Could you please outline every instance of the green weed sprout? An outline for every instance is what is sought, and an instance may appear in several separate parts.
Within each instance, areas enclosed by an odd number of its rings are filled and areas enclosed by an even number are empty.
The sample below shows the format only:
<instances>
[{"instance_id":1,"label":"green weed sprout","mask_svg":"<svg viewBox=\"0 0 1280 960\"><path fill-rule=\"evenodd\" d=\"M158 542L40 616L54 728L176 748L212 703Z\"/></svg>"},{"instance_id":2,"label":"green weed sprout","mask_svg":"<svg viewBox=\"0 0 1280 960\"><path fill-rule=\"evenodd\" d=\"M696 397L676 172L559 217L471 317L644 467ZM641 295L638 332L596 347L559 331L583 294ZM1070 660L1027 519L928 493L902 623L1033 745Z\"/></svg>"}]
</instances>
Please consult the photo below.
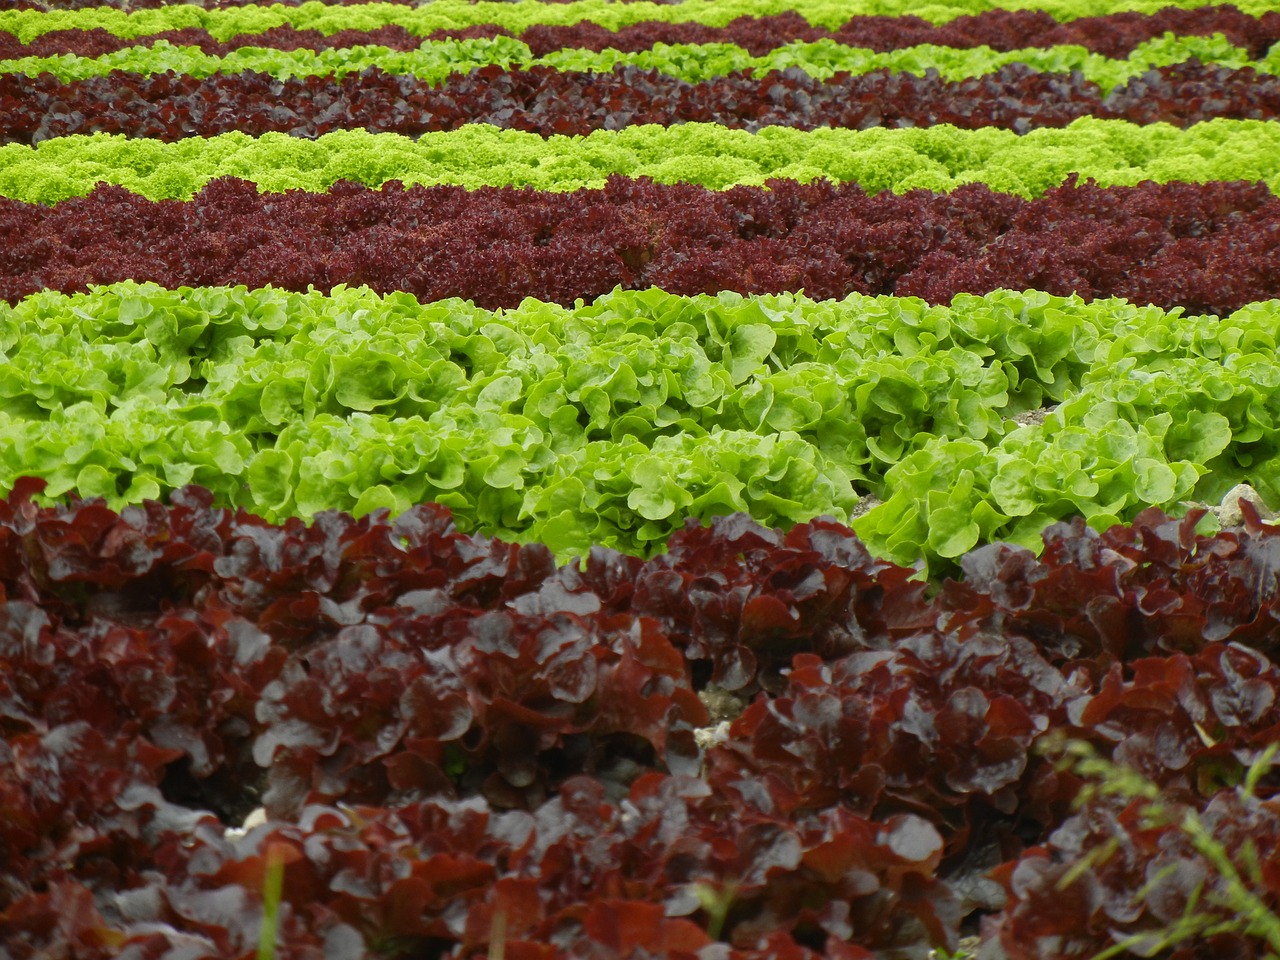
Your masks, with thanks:
<instances>
[{"instance_id":1,"label":"green weed sprout","mask_svg":"<svg viewBox=\"0 0 1280 960\"><path fill-rule=\"evenodd\" d=\"M263 918L260 931L257 960L274 960L279 924L279 909L282 898L284 866L289 849L287 845L272 841L267 847L266 856L266 867L263 884Z\"/></svg>"},{"instance_id":2,"label":"green weed sprout","mask_svg":"<svg viewBox=\"0 0 1280 960\"><path fill-rule=\"evenodd\" d=\"M1130 936L1094 956L1091 960L1105 960L1134 951L1150 957L1184 942L1230 932L1260 939L1269 947L1268 960L1280 960L1280 917L1252 890L1264 886L1256 848L1250 840L1243 846L1237 863L1209 830L1194 809L1166 803L1159 788L1131 767L1121 766L1097 755L1092 746L1082 741L1065 741L1059 736L1046 739L1043 751L1062 754L1058 769L1072 770L1087 781L1076 802L1077 808L1099 794L1147 800L1140 812L1144 830L1174 825L1189 837L1195 850L1216 871L1224 883L1206 893L1203 883L1192 892L1182 917L1164 929ZM1280 743L1272 743L1253 761L1236 789L1245 802L1252 798L1259 782L1273 764ZM1100 845L1058 880L1059 890L1068 887L1087 871L1108 859L1118 849L1118 841ZM1133 894L1139 903L1163 877L1163 871ZM1227 918L1197 911L1202 903L1226 911Z\"/></svg>"}]
</instances>

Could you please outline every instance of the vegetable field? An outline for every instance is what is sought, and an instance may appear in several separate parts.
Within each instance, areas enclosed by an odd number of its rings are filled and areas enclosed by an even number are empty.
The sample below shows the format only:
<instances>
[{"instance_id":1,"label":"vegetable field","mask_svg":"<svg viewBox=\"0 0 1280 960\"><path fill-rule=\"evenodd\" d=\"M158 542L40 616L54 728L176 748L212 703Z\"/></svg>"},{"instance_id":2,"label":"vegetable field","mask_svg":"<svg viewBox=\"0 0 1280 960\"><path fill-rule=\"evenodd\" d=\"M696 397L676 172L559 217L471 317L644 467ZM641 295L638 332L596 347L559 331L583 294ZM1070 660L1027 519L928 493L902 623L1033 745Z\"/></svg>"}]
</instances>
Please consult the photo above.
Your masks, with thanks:
<instances>
[{"instance_id":1,"label":"vegetable field","mask_svg":"<svg viewBox=\"0 0 1280 960\"><path fill-rule=\"evenodd\" d=\"M1280 0L1004 0L913 5L900 0L284 0L0 0L0 956L8 960L615 960L1278 960L1280 943L1280 504Z\"/></svg>"}]
</instances>

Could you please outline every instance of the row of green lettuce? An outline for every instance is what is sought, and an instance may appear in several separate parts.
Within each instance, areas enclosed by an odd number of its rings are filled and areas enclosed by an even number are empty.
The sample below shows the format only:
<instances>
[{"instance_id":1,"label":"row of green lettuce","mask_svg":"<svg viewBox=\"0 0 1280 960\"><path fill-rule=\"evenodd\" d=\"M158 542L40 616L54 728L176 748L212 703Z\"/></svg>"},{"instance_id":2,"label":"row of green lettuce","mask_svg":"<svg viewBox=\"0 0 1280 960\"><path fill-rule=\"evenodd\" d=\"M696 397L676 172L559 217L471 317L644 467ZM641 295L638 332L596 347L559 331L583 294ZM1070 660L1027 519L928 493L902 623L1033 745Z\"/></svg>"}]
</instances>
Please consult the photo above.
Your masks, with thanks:
<instances>
[{"instance_id":1,"label":"row of green lettuce","mask_svg":"<svg viewBox=\"0 0 1280 960\"><path fill-rule=\"evenodd\" d=\"M323 193L341 179L378 187L392 180L408 185L511 186L557 191L602 187L610 175L648 177L660 183L691 183L718 190L738 185L760 185L772 178L856 182L869 192L920 189L949 192L966 183L981 183L993 190L1033 198L1061 185L1072 172L1106 186L1156 182L1263 181L1280 192L1280 122L1216 119L1183 130L1167 124L1142 125L1082 117L1063 129L1038 128L1024 135L996 127L968 131L946 125L905 129L818 129L811 132L771 126L754 133L709 124L643 125L573 137L540 135L475 124L414 139L362 130L336 131L313 140L272 133L257 137L238 132L170 143L105 134L48 139L35 146L12 144L0 147L0 196L47 205L88 194L99 182L122 186L149 199L189 199L212 178L237 177L256 182L264 193L297 189Z\"/></svg>"},{"instance_id":2,"label":"row of green lettuce","mask_svg":"<svg viewBox=\"0 0 1280 960\"><path fill-rule=\"evenodd\" d=\"M1060 21L1121 12L1154 13L1168 6L1191 10L1209 5L1203 0L1001 0L957 0L920 3L915 0L718 0L714 3L612 2L608 0L577 0L567 3L546 3L541 0L479 0L434 0L416 7L390 3L334 5L311 1L294 7L276 4L210 9L189 3L129 12L105 7L74 11L0 10L0 30L14 33L25 42L54 30L99 28L121 37L138 37L174 29L200 26L222 41L240 34L257 34L286 24L331 34L344 30L373 30L386 25L399 25L416 35L426 36L437 30L498 23L517 33L535 24L566 25L589 21L614 30L638 22L690 22L719 27L741 16L761 16L797 12L813 25L833 30L855 15L917 16L937 24L992 9L1042 9ZM1280 9L1277 0L1234 0L1234 5L1247 14L1256 15Z\"/></svg>"},{"instance_id":3,"label":"row of green lettuce","mask_svg":"<svg viewBox=\"0 0 1280 960\"><path fill-rule=\"evenodd\" d=\"M798 295L681 297L658 291L616 292L575 310L529 300L516 310L489 312L457 299L421 305L409 295L336 288L331 295L236 288L167 289L128 283L73 296L44 292L3 310L0 331L0 492L28 473L49 480L48 495L104 495L116 507L196 482L272 520L334 508L363 512L433 500L451 506L463 528L548 544L563 556L583 554L593 543L649 555L685 520L744 510L765 524L787 525L825 514L849 521L875 551L904 562L945 560L993 538L1035 546L1046 524L1079 514L1101 528L1154 505L1176 510L1185 500L1215 501L1247 476L1267 501L1280 502L1280 300L1253 304L1226 318L1188 316L1116 300L1089 303L1036 292L958 296L949 308L892 296L815 302Z\"/></svg>"},{"instance_id":4,"label":"row of green lettuce","mask_svg":"<svg viewBox=\"0 0 1280 960\"><path fill-rule=\"evenodd\" d=\"M413 76L436 86L451 76L491 65L520 70L541 66L563 71L608 72L620 63L653 70L693 83L751 69L758 75L795 68L823 81L842 71L857 76L880 70L921 75L932 69L945 79L955 81L988 75L1017 62L1043 73L1080 73L1107 94L1153 67L1171 66L1193 60L1234 69L1250 67L1263 74L1280 75L1280 44L1259 62L1218 34L1208 37L1179 37L1170 33L1137 46L1127 59L1108 58L1076 44L1002 52L986 47L959 49L926 44L882 53L825 39L813 43L794 42L757 57L733 43L660 45L641 51L563 49L536 58L526 44L509 37L424 42L421 47L409 53L372 45L314 51L243 47L223 56L207 55L199 47L174 45L165 40L96 57L69 55L0 60L0 73L52 74L64 83L107 75L116 69L149 76L167 71L198 77L254 71L277 77L344 76L376 67L386 73Z\"/></svg>"}]
</instances>

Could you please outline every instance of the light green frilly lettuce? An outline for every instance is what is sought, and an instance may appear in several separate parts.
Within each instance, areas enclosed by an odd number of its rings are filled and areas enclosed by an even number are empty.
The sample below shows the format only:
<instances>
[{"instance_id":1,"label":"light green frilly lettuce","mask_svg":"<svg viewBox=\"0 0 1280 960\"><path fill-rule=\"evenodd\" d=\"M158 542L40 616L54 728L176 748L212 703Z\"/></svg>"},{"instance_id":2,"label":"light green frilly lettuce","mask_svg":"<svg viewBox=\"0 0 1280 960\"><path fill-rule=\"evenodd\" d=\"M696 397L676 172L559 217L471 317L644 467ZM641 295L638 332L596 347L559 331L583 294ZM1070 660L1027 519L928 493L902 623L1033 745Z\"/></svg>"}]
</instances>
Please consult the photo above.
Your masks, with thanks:
<instances>
[{"instance_id":1,"label":"light green frilly lettuce","mask_svg":"<svg viewBox=\"0 0 1280 960\"><path fill-rule=\"evenodd\" d=\"M1079 73L1099 86L1104 95L1149 69L1193 60L1234 69L1250 66L1262 73L1280 74L1280 49L1257 63L1218 33L1210 37L1178 37L1170 33L1139 45L1126 59L1111 59L1074 44L1000 52L984 46L964 50L926 44L882 53L828 40L790 43L757 58L733 43L661 45L642 51L564 49L536 58L524 43L509 37L424 42L420 48L405 53L378 46L359 46L316 51L242 47L224 56L207 55L197 47L176 46L165 40L120 50L97 58L68 55L0 60L0 73L52 74L64 83L105 75L117 70L146 75L168 72L199 77L255 71L281 79L311 76L341 77L375 67L388 74L413 76L437 86L451 76L489 65L520 70L542 65L564 71L607 72L620 64L655 70L693 84L744 70L758 75L794 68L823 81L842 71L856 76L879 70L920 75L932 70L946 80L956 81L997 72L1003 66L1019 63L1043 73Z\"/></svg>"},{"instance_id":2,"label":"light green frilly lettuce","mask_svg":"<svg viewBox=\"0 0 1280 960\"><path fill-rule=\"evenodd\" d=\"M893 296L814 302L799 295L678 297L658 291L617 292L572 310L529 300L516 310L488 312L456 299L421 305L409 295L337 288L331 296L233 288L167 290L128 282L74 297L44 292L0 313L0 491L26 473L49 479L48 495L104 495L116 507L195 481L272 520L336 507L361 513L434 499L453 508L461 525L581 555L593 543L649 554L690 515L702 520L741 509L765 524L785 525L825 514L847 521L865 494L884 500L852 524L874 550L904 562L942 562L992 538L1034 545L1046 524L1081 513L1098 527L1192 499L1213 500L1246 476L1271 502L1280 502L1275 393L1280 384L1280 301L1254 304L1220 320L1108 300L1091 303L1034 292L960 296L947 308Z\"/></svg>"},{"instance_id":3,"label":"light green frilly lettuce","mask_svg":"<svg viewBox=\"0 0 1280 960\"><path fill-rule=\"evenodd\" d=\"M957 0L919 4L913 0L690 0L676 4L645 2L614 3L607 0L581 0L557 5L531 0L516 2L435 0L414 8L385 2L338 7L315 1L296 6L258 5L208 10L191 3L129 12L108 8L50 12L0 10L0 30L16 33L24 42L53 30L101 28L120 37L138 37L184 27L203 27L222 41L238 34L260 33L287 23L329 35L345 29L372 30L394 23L422 37L439 29L500 22L517 33L534 24L571 24L588 21L613 29L644 21L691 22L721 27L738 17L796 12L815 25L834 30L854 15L913 15L938 24L991 9L1041 9L1061 21L1127 11L1152 13L1169 6L1187 9L1203 6L1203 0L1002 0ZM1280 9L1275 0L1234 0L1241 12L1253 15Z\"/></svg>"},{"instance_id":4,"label":"light green frilly lettuce","mask_svg":"<svg viewBox=\"0 0 1280 960\"><path fill-rule=\"evenodd\" d=\"M1033 199L1058 186L1073 172L1106 186L1158 181L1264 180L1273 191L1280 191L1280 123L1215 119L1183 130L1168 124L1141 125L1082 117L1063 129L1038 128L1022 136L997 127L968 131L946 125L907 129L824 129L805 131L770 126L755 134L711 124L643 125L579 137L541 136L479 124L416 138L354 130L334 132L312 140L272 133L257 137L237 132L170 143L102 134L56 138L33 147L17 144L0 147L0 197L50 204L89 193L97 183L117 184L151 199L189 199L210 179L229 176L255 181L264 193L297 189L323 193L341 179L379 187L393 180L405 185L518 186L557 191L602 187L610 174L650 178L659 183L694 183L716 190L738 185L765 185L769 179L854 181L868 191L952 190L964 183L980 182L995 190Z\"/></svg>"}]
</instances>

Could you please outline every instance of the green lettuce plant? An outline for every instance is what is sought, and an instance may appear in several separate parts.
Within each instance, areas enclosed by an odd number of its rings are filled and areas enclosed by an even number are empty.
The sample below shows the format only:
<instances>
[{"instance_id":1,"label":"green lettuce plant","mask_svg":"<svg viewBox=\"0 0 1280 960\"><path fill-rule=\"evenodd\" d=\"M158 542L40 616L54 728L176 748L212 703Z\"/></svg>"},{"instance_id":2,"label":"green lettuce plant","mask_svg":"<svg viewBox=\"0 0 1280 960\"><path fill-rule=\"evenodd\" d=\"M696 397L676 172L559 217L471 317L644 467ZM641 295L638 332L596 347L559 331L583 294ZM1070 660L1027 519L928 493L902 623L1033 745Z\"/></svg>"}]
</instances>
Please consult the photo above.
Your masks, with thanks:
<instances>
[{"instance_id":1,"label":"green lettuce plant","mask_svg":"<svg viewBox=\"0 0 1280 960\"><path fill-rule=\"evenodd\" d=\"M821 80L842 72L859 75L882 69L921 75L931 69L950 81L992 74L1008 64L1021 63L1041 72L1066 73L1077 71L1100 86L1104 94L1150 68L1182 63L1192 59L1237 69L1248 66L1266 74L1280 67L1276 56L1252 63L1246 51L1231 44L1220 33L1208 38L1167 35L1137 46L1128 58L1110 59L1076 45L999 52L984 46L967 49L922 45L880 53L828 40L790 43L757 58L733 43L661 45L642 51L563 49L538 58L519 40L503 36L487 39L428 41L412 52L393 51L381 46L359 46L318 51L241 47L224 56L207 55L198 47L176 46L164 39L97 57L67 55L0 60L0 73L52 74L65 83L108 74L116 70L149 75L168 71L197 77L255 71L281 78L316 76L341 77L375 67L392 74L411 75L437 86L449 77L491 64L518 70L545 65L564 71L607 72L620 63L653 70L693 83L746 70L759 74L797 68Z\"/></svg>"},{"instance_id":2,"label":"green lettuce plant","mask_svg":"<svg viewBox=\"0 0 1280 960\"><path fill-rule=\"evenodd\" d=\"M649 178L662 183L690 182L718 191L738 184L763 185L770 179L854 181L870 192L924 188L944 192L974 181L1030 200L1062 184L1072 172L1106 186L1154 182L1232 180L1262 181L1280 191L1280 125L1260 121L1212 120L1186 129L1082 118L1061 129L1040 127L1022 136L996 127L969 131L948 127L797 130L771 126L755 134L711 124L643 125L578 137L542 136L477 124L416 138L356 130L335 132L310 140L272 132L257 138L238 132L171 143L102 134L53 138L32 147L14 143L0 148L0 196L47 205L87 194L99 183L120 185L150 199L189 199L211 179L230 176L253 180L264 193L298 189L322 193L341 179L378 187L394 180L404 185L523 186L556 191L603 187L610 174Z\"/></svg>"},{"instance_id":3,"label":"green lettuce plant","mask_svg":"<svg viewBox=\"0 0 1280 960\"><path fill-rule=\"evenodd\" d=\"M24 42L53 30L100 28L121 37L138 37L184 27L204 27L222 41L238 34L261 33L285 23L330 34L346 29L373 30L392 23L424 37L437 29L500 22L517 34L533 24L571 24L588 21L613 29L643 21L690 22L722 27L738 16L761 16L795 11L815 25L835 29L856 14L914 15L939 24L975 12L974 4L960 0L941 0L923 5L906 0L726 0L711 5L666 4L644 1L619 4L603 0L583 0L551 5L535 0L502 1L435 0L418 8L388 3L366 3L347 10L312 1L298 6L269 5L208 9L191 4L128 12L108 8L47 12L32 10L0 10L0 29L17 34ZM1000 5L1007 9L1041 9L1062 21L1123 11L1152 13L1169 6L1190 9L1203 5L1201 0L1127 0L1121 5L1112 0L1005 0ZM1245 13L1258 15L1274 8L1267 0L1239 0L1234 4Z\"/></svg>"},{"instance_id":4,"label":"green lettuce plant","mask_svg":"<svg viewBox=\"0 0 1280 960\"><path fill-rule=\"evenodd\" d=\"M458 299L420 304L412 296L338 287L330 294L235 288L170 289L129 282L69 296L46 291L0 311L0 490L28 472L48 479L47 496L101 495L117 506L195 482L272 519L331 508L400 511L429 498L454 508L463 526L550 542L556 550L579 554L595 543L649 553L688 517L747 511L763 522L787 524L822 514L850 517L865 493L883 500L853 524L875 550L901 561L947 562L980 542L1003 538L1035 548L1046 524L1077 514L1102 528L1152 505L1175 510L1187 499L1214 500L1246 477L1270 501L1280 500L1279 440L1271 399L1280 384L1276 347L1280 301L1253 304L1226 318L1184 315L1116 300L1084 301L1032 291L957 296L949 307L887 296L815 302L801 295L680 297L658 290L617 292L572 309L530 300L515 310L486 311Z\"/></svg>"}]
</instances>

